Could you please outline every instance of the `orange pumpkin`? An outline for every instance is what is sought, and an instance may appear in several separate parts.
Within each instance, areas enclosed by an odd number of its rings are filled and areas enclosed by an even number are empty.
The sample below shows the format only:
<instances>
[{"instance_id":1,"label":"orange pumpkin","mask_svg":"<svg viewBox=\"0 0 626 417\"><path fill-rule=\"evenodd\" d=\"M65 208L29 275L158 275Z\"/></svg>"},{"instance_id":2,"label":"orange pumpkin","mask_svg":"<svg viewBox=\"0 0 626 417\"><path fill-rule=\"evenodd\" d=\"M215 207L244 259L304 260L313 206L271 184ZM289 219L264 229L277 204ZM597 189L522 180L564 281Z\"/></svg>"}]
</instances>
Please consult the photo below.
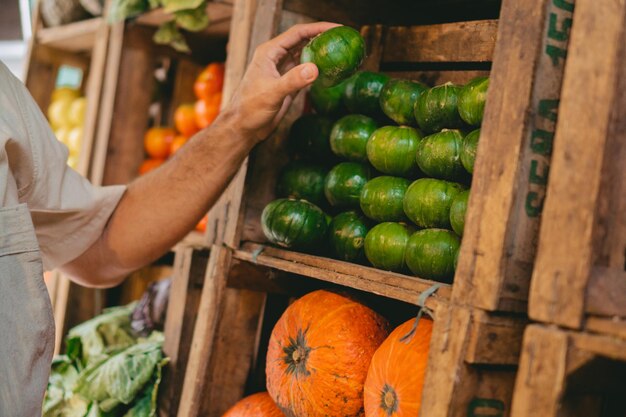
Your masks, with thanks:
<instances>
[{"instance_id":1,"label":"orange pumpkin","mask_svg":"<svg viewBox=\"0 0 626 417\"><path fill-rule=\"evenodd\" d=\"M410 333L415 323L415 319L411 319L395 329L376 351L371 362L364 388L364 395L365 417L414 417L419 415L422 392L427 363L433 323L430 319L423 318L419 322L417 329L413 335L405 339L402 338Z\"/></svg>"},{"instance_id":2,"label":"orange pumpkin","mask_svg":"<svg viewBox=\"0 0 626 417\"><path fill-rule=\"evenodd\" d=\"M269 396L267 392L261 392L249 396L239 401L225 413L222 417L285 417L284 415Z\"/></svg>"},{"instance_id":3,"label":"orange pumpkin","mask_svg":"<svg viewBox=\"0 0 626 417\"><path fill-rule=\"evenodd\" d=\"M335 416L348 417L363 416L363 386L372 355L388 334L386 320L368 307L347 296L323 290L319 290L306 295L289 306L273 329L270 339L267 357L267 386L270 396L288 417L310 417Z\"/></svg>"}]
</instances>

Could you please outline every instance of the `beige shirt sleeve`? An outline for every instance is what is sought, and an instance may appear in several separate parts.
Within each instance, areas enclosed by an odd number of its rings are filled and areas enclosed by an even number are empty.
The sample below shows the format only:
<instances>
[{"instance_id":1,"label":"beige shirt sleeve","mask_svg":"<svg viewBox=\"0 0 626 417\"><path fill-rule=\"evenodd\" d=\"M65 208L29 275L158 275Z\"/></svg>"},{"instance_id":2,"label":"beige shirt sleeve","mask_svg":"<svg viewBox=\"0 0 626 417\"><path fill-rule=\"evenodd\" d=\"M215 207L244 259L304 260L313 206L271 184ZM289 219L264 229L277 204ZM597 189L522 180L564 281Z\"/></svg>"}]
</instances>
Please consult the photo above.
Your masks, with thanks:
<instances>
[{"instance_id":1,"label":"beige shirt sleeve","mask_svg":"<svg viewBox=\"0 0 626 417\"><path fill-rule=\"evenodd\" d=\"M67 165L68 148L56 139L43 114L22 83L11 74L4 64L0 63L0 207L17 203L26 203L31 214L45 269L49 270L67 263L79 256L97 240L125 190L125 186L95 187Z\"/></svg>"}]
</instances>

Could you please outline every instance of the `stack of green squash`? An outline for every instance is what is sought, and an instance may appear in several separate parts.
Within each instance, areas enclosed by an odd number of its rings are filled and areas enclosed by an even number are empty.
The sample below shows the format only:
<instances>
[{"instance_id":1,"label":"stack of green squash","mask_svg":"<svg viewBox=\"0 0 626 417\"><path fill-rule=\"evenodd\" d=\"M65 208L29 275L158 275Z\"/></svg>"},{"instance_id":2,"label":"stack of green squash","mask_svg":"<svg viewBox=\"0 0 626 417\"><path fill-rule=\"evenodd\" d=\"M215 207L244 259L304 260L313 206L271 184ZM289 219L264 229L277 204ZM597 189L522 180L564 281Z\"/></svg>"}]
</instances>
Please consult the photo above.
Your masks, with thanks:
<instances>
[{"instance_id":1,"label":"stack of green squash","mask_svg":"<svg viewBox=\"0 0 626 417\"><path fill-rule=\"evenodd\" d=\"M447 83L430 88L420 82L390 78L385 74L358 70L364 55L364 43L358 32L346 27L337 27L315 38L303 51L303 61L316 63L321 74L310 90L309 98L315 113L304 115L293 124L288 140L292 159L279 176L276 189L279 199L268 204L262 215L263 230L269 241L280 246L333 257L345 261L366 264L379 268L443 282L452 282L463 232L469 192L489 81L486 77L476 78L464 86Z\"/></svg>"}]
</instances>

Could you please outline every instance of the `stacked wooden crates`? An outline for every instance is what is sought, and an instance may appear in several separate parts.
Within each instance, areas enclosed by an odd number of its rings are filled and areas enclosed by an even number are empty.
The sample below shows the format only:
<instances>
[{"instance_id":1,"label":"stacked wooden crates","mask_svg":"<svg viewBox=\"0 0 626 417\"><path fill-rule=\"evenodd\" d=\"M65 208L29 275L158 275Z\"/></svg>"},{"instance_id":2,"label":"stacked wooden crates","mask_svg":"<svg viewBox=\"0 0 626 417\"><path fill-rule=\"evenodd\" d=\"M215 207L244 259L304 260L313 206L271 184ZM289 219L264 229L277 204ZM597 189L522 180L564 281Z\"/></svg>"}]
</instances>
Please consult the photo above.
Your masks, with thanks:
<instances>
[{"instance_id":1,"label":"stacked wooden crates","mask_svg":"<svg viewBox=\"0 0 626 417\"><path fill-rule=\"evenodd\" d=\"M478 75L490 74L491 80L458 268L453 286L441 285L435 294L425 300L424 305L434 311L435 324L421 416L509 416L526 314L529 286L534 263L552 141L555 130L573 11L573 1L549 0L477 2L469 9L450 12L448 3L406 2L392 6L372 1L357 10L348 9L344 2L316 2L315 8L303 1L262 0L255 2L256 12L248 51L292 24L321 18L355 26L372 23L361 27L369 48L365 69L384 71L396 77L418 79L433 85L447 81L463 83ZM302 96L275 134L255 150L211 213L207 240L212 246L203 280L203 288L192 297L198 305L178 415L186 417L204 415L217 417L245 394L264 388L264 354L271 328L291 299L315 288L331 285L352 288L390 313L416 311L419 299L435 282L267 246L260 225L260 212L274 197L274 186L289 125L303 110Z\"/></svg>"},{"instance_id":2,"label":"stacked wooden crates","mask_svg":"<svg viewBox=\"0 0 626 417\"><path fill-rule=\"evenodd\" d=\"M65 66L75 68L82 72L80 87L81 92L86 98L87 104L80 152L76 169L80 173L89 178L91 174L91 158L96 146L96 136L102 86L105 69L109 36L111 29L103 17L97 17L56 27L45 27L39 12L40 6L37 2L33 15L33 35L30 42L26 70L25 85L45 115L47 111L60 70ZM56 327L56 338L55 349L59 352L62 336L67 328L92 316L99 308L99 299L96 292L73 284L59 273L55 272L46 277L46 283L49 290L54 311Z\"/></svg>"},{"instance_id":3,"label":"stacked wooden crates","mask_svg":"<svg viewBox=\"0 0 626 417\"><path fill-rule=\"evenodd\" d=\"M513 417L543 416L548 417L621 417L626 415L626 293L626 171L623 166L626 156L626 7L625 2L600 2L577 0L572 27L570 54L566 67L561 104L554 143L554 152L538 248L538 255L530 289L529 317L540 323L529 326L525 335L512 412Z\"/></svg>"}]
</instances>

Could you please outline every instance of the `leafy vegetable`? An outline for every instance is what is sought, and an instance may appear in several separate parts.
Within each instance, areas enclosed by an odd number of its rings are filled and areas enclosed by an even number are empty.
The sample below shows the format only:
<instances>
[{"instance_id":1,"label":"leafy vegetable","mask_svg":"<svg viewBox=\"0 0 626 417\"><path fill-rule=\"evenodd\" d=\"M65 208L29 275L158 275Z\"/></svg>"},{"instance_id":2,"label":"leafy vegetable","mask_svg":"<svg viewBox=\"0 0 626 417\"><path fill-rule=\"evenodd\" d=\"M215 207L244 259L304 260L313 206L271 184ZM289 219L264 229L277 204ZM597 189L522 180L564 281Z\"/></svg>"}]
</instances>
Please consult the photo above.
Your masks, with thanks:
<instances>
[{"instance_id":1,"label":"leafy vegetable","mask_svg":"<svg viewBox=\"0 0 626 417\"><path fill-rule=\"evenodd\" d=\"M183 10L194 9L198 8L201 4L205 3L205 0L160 0L162 5L164 6L165 11L171 13Z\"/></svg>"},{"instance_id":2,"label":"leafy vegetable","mask_svg":"<svg viewBox=\"0 0 626 417\"><path fill-rule=\"evenodd\" d=\"M150 341L132 346L98 362L85 369L80 375L75 385L75 392L92 401L98 401L100 410L110 411L120 404L130 404L144 386L150 379L163 358L161 350L161 342Z\"/></svg>"},{"instance_id":3,"label":"leafy vegetable","mask_svg":"<svg viewBox=\"0 0 626 417\"><path fill-rule=\"evenodd\" d=\"M209 17L206 11L206 2L202 2L197 8L188 10L181 10L174 13L176 22L178 26L184 29L195 32L205 29L209 23Z\"/></svg>"},{"instance_id":4,"label":"leafy vegetable","mask_svg":"<svg viewBox=\"0 0 626 417\"><path fill-rule=\"evenodd\" d=\"M163 358L157 365L157 369L153 377L151 382L148 383L136 401L128 412L122 417L151 417L156 415L158 389L162 376L162 368L169 362L169 358Z\"/></svg>"},{"instance_id":5,"label":"leafy vegetable","mask_svg":"<svg viewBox=\"0 0 626 417\"><path fill-rule=\"evenodd\" d=\"M118 22L130 18L135 17L147 11L149 6L151 6L154 0L150 0L150 5L147 0L114 0L111 5L109 13L109 19L110 23Z\"/></svg>"},{"instance_id":6,"label":"leafy vegetable","mask_svg":"<svg viewBox=\"0 0 626 417\"><path fill-rule=\"evenodd\" d=\"M80 357L78 362L80 366L87 366L92 363L100 360L108 351L123 348L131 345L135 343L135 339L132 335L130 328L130 315L134 307L134 303L127 306L110 308L105 310L104 313L73 328L69 332L66 342L67 346L67 354L70 359L74 360Z\"/></svg>"},{"instance_id":7,"label":"leafy vegetable","mask_svg":"<svg viewBox=\"0 0 626 417\"><path fill-rule=\"evenodd\" d=\"M184 37L176 25L176 21L172 20L161 25L155 34L154 33L153 41L158 44L170 45L171 47L180 52L190 53L190 49Z\"/></svg>"}]
</instances>

